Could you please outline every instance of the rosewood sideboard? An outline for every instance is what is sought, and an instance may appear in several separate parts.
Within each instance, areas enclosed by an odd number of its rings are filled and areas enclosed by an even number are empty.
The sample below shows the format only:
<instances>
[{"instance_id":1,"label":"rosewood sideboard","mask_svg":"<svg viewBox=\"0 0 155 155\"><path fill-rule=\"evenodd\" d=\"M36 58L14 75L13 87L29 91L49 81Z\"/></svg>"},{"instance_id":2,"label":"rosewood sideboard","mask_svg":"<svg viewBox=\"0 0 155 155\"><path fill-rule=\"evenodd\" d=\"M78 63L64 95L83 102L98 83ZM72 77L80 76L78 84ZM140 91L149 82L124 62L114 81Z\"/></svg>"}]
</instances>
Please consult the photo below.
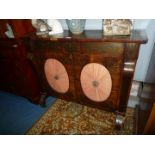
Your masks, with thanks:
<instances>
[{"instance_id":1,"label":"rosewood sideboard","mask_svg":"<svg viewBox=\"0 0 155 155\"><path fill-rule=\"evenodd\" d=\"M133 30L130 36L104 36L103 31L101 30L86 30L83 34L79 35L73 35L68 31L64 31L64 34L61 36L49 36L45 34L37 36L34 34L28 36L24 38L24 42L26 47L29 52L30 57L29 57L33 64L35 70L37 74L41 86L41 90L45 96L50 95L62 99L69 101L74 101L78 103L110 111L117 112L116 125L120 126L123 122L127 106L132 81L139 52L140 45L147 43L147 37L144 31Z\"/></svg>"}]
</instances>

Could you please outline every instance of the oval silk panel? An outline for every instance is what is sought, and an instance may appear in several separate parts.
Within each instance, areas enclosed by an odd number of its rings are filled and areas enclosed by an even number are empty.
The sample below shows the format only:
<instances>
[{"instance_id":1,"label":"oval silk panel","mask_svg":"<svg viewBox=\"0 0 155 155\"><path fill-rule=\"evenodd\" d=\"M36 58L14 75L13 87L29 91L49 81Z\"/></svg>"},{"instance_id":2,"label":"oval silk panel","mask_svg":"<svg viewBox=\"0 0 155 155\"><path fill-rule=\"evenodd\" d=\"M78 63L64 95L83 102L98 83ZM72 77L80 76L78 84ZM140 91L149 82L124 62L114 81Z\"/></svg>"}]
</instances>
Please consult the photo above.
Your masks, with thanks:
<instances>
[{"instance_id":1,"label":"oval silk panel","mask_svg":"<svg viewBox=\"0 0 155 155\"><path fill-rule=\"evenodd\" d=\"M45 74L48 82L51 87L56 91L60 93L66 93L68 91L69 87L69 78L66 70L63 64L59 61L55 59L47 59L44 66Z\"/></svg>"},{"instance_id":2,"label":"oval silk panel","mask_svg":"<svg viewBox=\"0 0 155 155\"><path fill-rule=\"evenodd\" d=\"M105 101L110 95L112 86L112 82L111 77L109 72L103 65L96 63L90 63L83 67L80 78L81 82L81 85L84 93L89 99L93 101L100 102Z\"/></svg>"}]
</instances>

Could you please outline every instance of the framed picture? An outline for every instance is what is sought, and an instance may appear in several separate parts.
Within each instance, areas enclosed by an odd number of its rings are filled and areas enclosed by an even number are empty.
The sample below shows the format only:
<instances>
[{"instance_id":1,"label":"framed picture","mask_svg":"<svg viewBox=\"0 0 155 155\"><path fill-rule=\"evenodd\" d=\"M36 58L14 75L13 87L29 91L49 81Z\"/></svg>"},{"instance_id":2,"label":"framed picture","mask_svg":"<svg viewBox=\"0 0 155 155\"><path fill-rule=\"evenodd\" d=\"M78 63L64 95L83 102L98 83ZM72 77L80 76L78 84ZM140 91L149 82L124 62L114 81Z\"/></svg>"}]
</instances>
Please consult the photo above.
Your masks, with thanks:
<instances>
[{"instance_id":1,"label":"framed picture","mask_svg":"<svg viewBox=\"0 0 155 155\"><path fill-rule=\"evenodd\" d=\"M129 19L104 19L103 22L103 29L104 35L130 35L133 23L133 21Z\"/></svg>"}]
</instances>

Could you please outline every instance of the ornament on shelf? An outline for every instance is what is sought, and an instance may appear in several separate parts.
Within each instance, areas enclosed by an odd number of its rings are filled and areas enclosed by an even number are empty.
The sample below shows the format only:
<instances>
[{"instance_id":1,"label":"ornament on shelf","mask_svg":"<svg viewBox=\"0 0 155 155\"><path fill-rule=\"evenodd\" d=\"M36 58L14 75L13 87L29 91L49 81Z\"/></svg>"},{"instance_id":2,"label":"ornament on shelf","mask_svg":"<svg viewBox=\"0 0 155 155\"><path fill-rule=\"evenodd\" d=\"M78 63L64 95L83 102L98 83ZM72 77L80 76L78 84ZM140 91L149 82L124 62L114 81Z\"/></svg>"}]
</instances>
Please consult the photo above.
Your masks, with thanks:
<instances>
[{"instance_id":1,"label":"ornament on shelf","mask_svg":"<svg viewBox=\"0 0 155 155\"><path fill-rule=\"evenodd\" d=\"M82 33L83 33L85 26L86 19L66 19L66 23L67 23L69 29L73 34L78 35Z\"/></svg>"},{"instance_id":2,"label":"ornament on shelf","mask_svg":"<svg viewBox=\"0 0 155 155\"><path fill-rule=\"evenodd\" d=\"M104 35L130 35L132 27L132 20L128 19L104 19L103 22L103 27Z\"/></svg>"},{"instance_id":3,"label":"ornament on shelf","mask_svg":"<svg viewBox=\"0 0 155 155\"><path fill-rule=\"evenodd\" d=\"M63 29L60 22L58 20L54 19L47 19L46 21L41 19L32 19L32 23L33 27L37 30L36 34L39 35L45 34L54 35L58 35L63 33Z\"/></svg>"},{"instance_id":4,"label":"ornament on shelf","mask_svg":"<svg viewBox=\"0 0 155 155\"><path fill-rule=\"evenodd\" d=\"M58 20L54 19L48 19L47 22L48 26L53 30L49 32L49 35L53 35L62 34L63 33L63 29L61 24Z\"/></svg>"},{"instance_id":5,"label":"ornament on shelf","mask_svg":"<svg viewBox=\"0 0 155 155\"><path fill-rule=\"evenodd\" d=\"M50 28L44 20L40 19L32 19L31 22L33 27L37 30L37 34L42 33L40 32L45 33L46 31L46 33L51 30Z\"/></svg>"}]
</instances>

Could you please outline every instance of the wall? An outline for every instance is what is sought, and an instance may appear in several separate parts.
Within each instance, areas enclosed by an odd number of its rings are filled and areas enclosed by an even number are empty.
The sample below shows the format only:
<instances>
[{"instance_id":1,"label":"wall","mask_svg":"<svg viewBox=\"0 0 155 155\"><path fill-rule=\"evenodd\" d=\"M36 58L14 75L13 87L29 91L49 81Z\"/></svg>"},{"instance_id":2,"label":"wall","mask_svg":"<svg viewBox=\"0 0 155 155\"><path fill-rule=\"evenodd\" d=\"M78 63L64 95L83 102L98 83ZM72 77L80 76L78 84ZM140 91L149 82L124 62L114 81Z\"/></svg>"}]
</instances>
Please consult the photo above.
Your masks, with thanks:
<instances>
[{"instance_id":1,"label":"wall","mask_svg":"<svg viewBox=\"0 0 155 155\"><path fill-rule=\"evenodd\" d=\"M141 81L145 81L145 78L147 71L150 59L152 53L153 45L155 41L155 20L151 19L135 19L134 22L134 29L144 29L146 31L149 40L147 44L143 45L141 45L139 56L137 63L136 69L134 77L134 80ZM102 19L87 19L86 22L85 29L102 29ZM63 27L63 29L68 29L68 28L64 19L59 19Z\"/></svg>"},{"instance_id":2,"label":"wall","mask_svg":"<svg viewBox=\"0 0 155 155\"><path fill-rule=\"evenodd\" d=\"M136 67L136 71L134 77L134 79L138 81L142 81L145 82L145 79L147 72L150 60L153 50L153 46L155 41L155 20L153 19L148 19L146 20L136 20L135 27L135 29L144 29L146 31L148 38L148 43L143 45L141 45L140 50L139 56Z\"/></svg>"},{"instance_id":3,"label":"wall","mask_svg":"<svg viewBox=\"0 0 155 155\"><path fill-rule=\"evenodd\" d=\"M102 29L102 19L87 19L86 22L85 29L88 29L86 30L91 29ZM64 19L59 19L59 20L61 23L63 27L63 29L68 29L68 27Z\"/></svg>"}]
</instances>

